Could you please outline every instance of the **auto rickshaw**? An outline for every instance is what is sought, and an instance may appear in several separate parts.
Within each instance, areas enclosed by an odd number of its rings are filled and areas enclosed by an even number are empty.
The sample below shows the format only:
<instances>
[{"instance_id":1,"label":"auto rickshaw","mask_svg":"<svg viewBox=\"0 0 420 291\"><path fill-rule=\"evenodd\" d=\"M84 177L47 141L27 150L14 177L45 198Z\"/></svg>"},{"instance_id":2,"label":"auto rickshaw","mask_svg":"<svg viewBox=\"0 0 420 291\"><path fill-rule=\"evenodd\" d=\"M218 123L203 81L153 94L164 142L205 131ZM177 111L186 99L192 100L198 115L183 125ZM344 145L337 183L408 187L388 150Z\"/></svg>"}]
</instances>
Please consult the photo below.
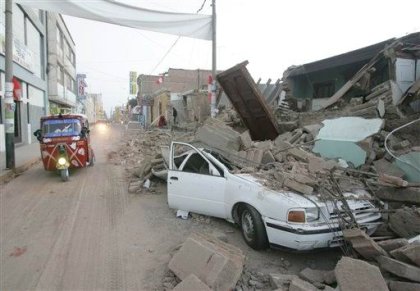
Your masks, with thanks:
<instances>
[{"instance_id":1,"label":"auto rickshaw","mask_svg":"<svg viewBox=\"0 0 420 291\"><path fill-rule=\"evenodd\" d=\"M81 114L61 114L41 117L40 124L41 128L35 131L34 134L40 143L41 156L45 170L50 171L58 171L63 181L67 181L69 177L69 168L80 168L94 165L95 159L95 155L90 143L89 128L89 124L86 116Z\"/></svg>"}]
</instances>

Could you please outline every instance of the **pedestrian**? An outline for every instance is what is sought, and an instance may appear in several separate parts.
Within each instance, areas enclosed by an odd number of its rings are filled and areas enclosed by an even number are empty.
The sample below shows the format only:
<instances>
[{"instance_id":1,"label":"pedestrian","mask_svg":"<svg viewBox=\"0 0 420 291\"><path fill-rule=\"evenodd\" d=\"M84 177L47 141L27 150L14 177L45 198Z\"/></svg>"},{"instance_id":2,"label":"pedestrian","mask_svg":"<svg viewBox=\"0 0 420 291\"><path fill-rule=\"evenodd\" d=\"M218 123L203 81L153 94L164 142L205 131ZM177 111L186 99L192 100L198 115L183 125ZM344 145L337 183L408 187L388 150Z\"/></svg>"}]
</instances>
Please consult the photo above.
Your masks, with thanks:
<instances>
[{"instance_id":1,"label":"pedestrian","mask_svg":"<svg viewBox=\"0 0 420 291\"><path fill-rule=\"evenodd\" d=\"M173 107L173 114L174 124L178 123L177 122L176 120L177 116L177 109L176 111L175 107Z\"/></svg>"}]
</instances>

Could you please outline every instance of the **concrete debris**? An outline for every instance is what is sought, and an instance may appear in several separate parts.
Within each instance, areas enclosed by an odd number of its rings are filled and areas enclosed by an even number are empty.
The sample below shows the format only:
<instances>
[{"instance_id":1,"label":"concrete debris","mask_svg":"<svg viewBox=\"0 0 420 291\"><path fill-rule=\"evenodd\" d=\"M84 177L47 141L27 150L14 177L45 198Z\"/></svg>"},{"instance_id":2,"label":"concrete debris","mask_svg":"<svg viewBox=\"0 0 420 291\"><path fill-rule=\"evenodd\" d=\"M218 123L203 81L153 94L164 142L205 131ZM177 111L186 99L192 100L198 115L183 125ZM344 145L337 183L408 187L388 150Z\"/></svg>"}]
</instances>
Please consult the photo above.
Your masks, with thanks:
<instances>
[{"instance_id":1,"label":"concrete debris","mask_svg":"<svg viewBox=\"0 0 420 291\"><path fill-rule=\"evenodd\" d=\"M335 274L333 270L329 271L312 269L310 268L305 268L299 273L299 277L313 284L325 283L326 284L330 285L335 283L336 281Z\"/></svg>"},{"instance_id":2,"label":"concrete debris","mask_svg":"<svg viewBox=\"0 0 420 291\"><path fill-rule=\"evenodd\" d=\"M303 194L310 195L313 193L313 189L312 187L296 181L289 178L286 178L283 183L284 187L285 187Z\"/></svg>"},{"instance_id":3,"label":"concrete debris","mask_svg":"<svg viewBox=\"0 0 420 291\"><path fill-rule=\"evenodd\" d=\"M240 150L241 143L240 134L231 128L222 123L215 120L213 121L210 120L196 131L195 139L213 148L221 150L232 150L236 152Z\"/></svg>"},{"instance_id":4,"label":"concrete debris","mask_svg":"<svg viewBox=\"0 0 420 291\"><path fill-rule=\"evenodd\" d=\"M254 271L244 268L242 275L235 288L235 290L267 290L271 289L270 281L270 277L269 275Z\"/></svg>"},{"instance_id":5,"label":"concrete debris","mask_svg":"<svg viewBox=\"0 0 420 291\"><path fill-rule=\"evenodd\" d=\"M197 290L206 291L210 291L213 289L211 289L199 279L196 275L192 274L190 274L180 283L172 290L175 291L188 291Z\"/></svg>"},{"instance_id":6,"label":"concrete debris","mask_svg":"<svg viewBox=\"0 0 420 291\"><path fill-rule=\"evenodd\" d=\"M380 268L391 273L400 277L403 278L416 282L420 282L420 268L408 264L388 257L382 256L381 256L377 258Z\"/></svg>"},{"instance_id":7,"label":"concrete debris","mask_svg":"<svg viewBox=\"0 0 420 291\"><path fill-rule=\"evenodd\" d=\"M414 242L409 244L393 250L390 253L392 257L403 262L409 263L413 263L419 266L420 260L419 255L420 257L420 242Z\"/></svg>"},{"instance_id":8,"label":"concrete debris","mask_svg":"<svg viewBox=\"0 0 420 291\"><path fill-rule=\"evenodd\" d=\"M370 260L382 255L383 256L389 256L384 249L383 249L363 231L360 229L356 228L354 229L347 229L343 230L343 235L345 240L350 241L354 250L355 250L366 259Z\"/></svg>"},{"instance_id":9,"label":"concrete debris","mask_svg":"<svg viewBox=\"0 0 420 291\"><path fill-rule=\"evenodd\" d=\"M376 196L380 199L386 201L391 201L402 202L411 204L420 205L420 189L419 187L415 188L414 187L408 188L403 188L383 187L379 187L377 192L376 190Z\"/></svg>"},{"instance_id":10,"label":"concrete debris","mask_svg":"<svg viewBox=\"0 0 420 291\"><path fill-rule=\"evenodd\" d=\"M420 208L414 208L406 207L399 209L394 213L391 214L390 217L389 225L392 231L393 231L401 237L408 238L415 236L420 234Z\"/></svg>"},{"instance_id":11,"label":"concrete debris","mask_svg":"<svg viewBox=\"0 0 420 291\"><path fill-rule=\"evenodd\" d=\"M388 285L390 290L393 291L416 291L420 290L420 283L405 282L399 281L390 281Z\"/></svg>"},{"instance_id":12,"label":"concrete debris","mask_svg":"<svg viewBox=\"0 0 420 291\"><path fill-rule=\"evenodd\" d=\"M381 241L378 242L378 245L387 252L390 252L394 250L402 247L407 245L408 244L408 240L404 238L396 238L398 239L393 239Z\"/></svg>"},{"instance_id":13,"label":"concrete debris","mask_svg":"<svg viewBox=\"0 0 420 291\"><path fill-rule=\"evenodd\" d=\"M375 266L361 260L353 259L349 257L342 257L337 264L335 269L335 273L340 291L351 291L356 290L361 291L384 290L388 290L387 285L378 267Z\"/></svg>"},{"instance_id":14,"label":"concrete debris","mask_svg":"<svg viewBox=\"0 0 420 291\"><path fill-rule=\"evenodd\" d=\"M379 181L382 182L394 185L398 187L407 187L409 183L406 181L398 177L392 176L387 174L381 173L379 176Z\"/></svg>"},{"instance_id":15,"label":"concrete debris","mask_svg":"<svg viewBox=\"0 0 420 291\"><path fill-rule=\"evenodd\" d=\"M292 280L289 287L289 291L314 291L318 290L318 288L306 281L299 279L301 278L296 277L292 279Z\"/></svg>"},{"instance_id":16,"label":"concrete debris","mask_svg":"<svg viewBox=\"0 0 420 291\"><path fill-rule=\"evenodd\" d=\"M186 279L190 274L194 274L209 287L214 290L229 290L234 288L242 272L244 261L244 257L240 249L212 237L200 234L194 234L187 238L181 248L174 256L169 263L169 268L182 280Z\"/></svg>"},{"instance_id":17,"label":"concrete debris","mask_svg":"<svg viewBox=\"0 0 420 291\"><path fill-rule=\"evenodd\" d=\"M292 280L298 278L298 276L285 274L271 273L273 274L269 274L269 275L271 286L274 289L281 289L288 290L289 287Z\"/></svg>"},{"instance_id":18,"label":"concrete debris","mask_svg":"<svg viewBox=\"0 0 420 291\"><path fill-rule=\"evenodd\" d=\"M249 130L245 130L240 136L240 140L242 148L245 150L251 147L252 147L252 142L253 144L251 137L249 133Z\"/></svg>"}]
</instances>

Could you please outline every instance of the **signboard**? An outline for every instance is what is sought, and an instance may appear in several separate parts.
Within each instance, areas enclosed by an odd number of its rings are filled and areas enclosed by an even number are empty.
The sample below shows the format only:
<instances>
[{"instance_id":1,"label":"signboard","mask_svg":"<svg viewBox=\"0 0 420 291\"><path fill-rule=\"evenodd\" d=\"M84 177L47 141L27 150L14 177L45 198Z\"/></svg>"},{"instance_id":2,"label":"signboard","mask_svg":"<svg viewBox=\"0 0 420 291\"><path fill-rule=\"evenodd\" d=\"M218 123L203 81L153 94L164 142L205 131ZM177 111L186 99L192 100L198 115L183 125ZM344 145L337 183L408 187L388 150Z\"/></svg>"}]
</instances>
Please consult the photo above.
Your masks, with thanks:
<instances>
[{"instance_id":1,"label":"signboard","mask_svg":"<svg viewBox=\"0 0 420 291\"><path fill-rule=\"evenodd\" d=\"M27 69L33 72L34 68L34 55L32 51L24 44L19 40L14 38L13 43L13 58L14 62L15 62ZM2 25L0 25L0 53L4 55L5 53L5 27L2 23Z\"/></svg>"},{"instance_id":2,"label":"signboard","mask_svg":"<svg viewBox=\"0 0 420 291\"><path fill-rule=\"evenodd\" d=\"M87 93L85 88L88 87L86 81L85 82L86 76L86 74L77 74L76 78L77 80L77 99L80 100L85 100L86 98Z\"/></svg>"},{"instance_id":3,"label":"signboard","mask_svg":"<svg viewBox=\"0 0 420 291\"><path fill-rule=\"evenodd\" d=\"M129 94L132 95L136 95L137 93L137 72L133 71L130 71L129 74L129 89Z\"/></svg>"}]
</instances>

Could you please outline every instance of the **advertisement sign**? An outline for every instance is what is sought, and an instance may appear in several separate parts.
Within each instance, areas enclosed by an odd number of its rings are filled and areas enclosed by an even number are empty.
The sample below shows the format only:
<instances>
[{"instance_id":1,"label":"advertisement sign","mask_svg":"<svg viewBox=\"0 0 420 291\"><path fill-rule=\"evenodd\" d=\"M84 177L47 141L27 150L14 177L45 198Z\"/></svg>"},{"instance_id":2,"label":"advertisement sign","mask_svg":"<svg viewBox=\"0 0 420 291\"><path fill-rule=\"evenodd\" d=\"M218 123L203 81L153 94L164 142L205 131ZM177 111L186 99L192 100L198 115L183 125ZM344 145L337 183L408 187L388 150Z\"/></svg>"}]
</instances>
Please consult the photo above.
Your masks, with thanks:
<instances>
[{"instance_id":1,"label":"advertisement sign","mask_svg":"<svg viewBox=\"0 0 420 291\"><path fill-rule=\"evenodd\" d=\"M13 60L20 65L33 72L34 68L34 56L33 52L29 49L28 50L27 46L17 39L13 39ZM5 29L4 25L0 25L0 53L4 55L5 53L5 32L4 34Z\"/></svg>"},{"instance_id":2,"label":"advertisement sign","mask_svg":"<svg viewBox=\"0 0 420 291\"><path fill-rule=\"evenodd\" d=\"M80 100L85 100L87 95L86 88L88 87L86 81L85 82L86 76L86 74L77 74L76 78L77 82L77 99Z\"/></svg>"},{"instance_id":3,"label":"advertisement sign","mask_svg":"<svg viewBox=\"0 0 420 291\"><path fill-rule=\"evenodd\" d=\"M132 95L136 95L137 93L137 72L133 71L130 71L129 74L129 89L129 94Z\"/></svg>"}]
</instances>

